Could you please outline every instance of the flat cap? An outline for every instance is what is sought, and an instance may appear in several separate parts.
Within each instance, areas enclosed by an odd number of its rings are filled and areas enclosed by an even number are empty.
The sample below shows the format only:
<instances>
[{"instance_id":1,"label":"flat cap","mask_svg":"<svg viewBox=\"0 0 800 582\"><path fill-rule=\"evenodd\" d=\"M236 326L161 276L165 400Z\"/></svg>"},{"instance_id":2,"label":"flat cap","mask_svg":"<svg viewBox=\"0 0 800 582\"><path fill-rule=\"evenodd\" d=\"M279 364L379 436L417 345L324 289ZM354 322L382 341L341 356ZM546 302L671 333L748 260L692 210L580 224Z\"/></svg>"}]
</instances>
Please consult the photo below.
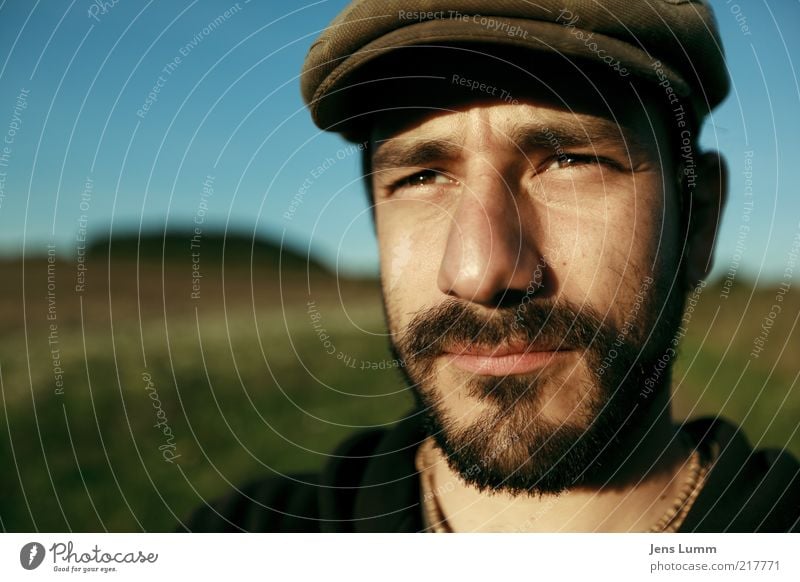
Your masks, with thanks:
<instances>
[{"instance_id":1,"label":"flat cap","mask_svg":"<svg viewBox=\"0 0 800 582\"><path fill-rule=\"evenodd\" d=\"M370 84L377 77L392 78L392 68L379 66L382 58L403 48L445 46L479 46L483 52L498 46L522 55L531 70L536 68L536 55L550 53L574 61L604 66L623 81L643 80L658 84L687 101L698 120L723 100L729 90L730 83L715 19L708 4L701 0L355 0L340 13L311 47L304 63L301 79L302 94L317 127L352 137L366 102L354 96L370 92ZM425 59L409 65L422 72Z\"/></svg>"}]
</instances>

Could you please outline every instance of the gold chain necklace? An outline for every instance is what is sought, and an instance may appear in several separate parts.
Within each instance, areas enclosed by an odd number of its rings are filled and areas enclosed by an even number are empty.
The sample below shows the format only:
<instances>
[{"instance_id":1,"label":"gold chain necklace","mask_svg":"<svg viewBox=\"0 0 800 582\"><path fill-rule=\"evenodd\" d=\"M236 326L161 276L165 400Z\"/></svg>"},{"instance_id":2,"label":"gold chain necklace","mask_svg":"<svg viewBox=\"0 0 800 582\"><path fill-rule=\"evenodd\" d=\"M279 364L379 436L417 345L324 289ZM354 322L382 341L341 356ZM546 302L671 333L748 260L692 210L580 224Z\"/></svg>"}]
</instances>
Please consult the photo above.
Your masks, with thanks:
<instances>
[{"instance_id":1,"label":"gold chain necklace","mask_svg":"<svg viewBox=\"0 0 800 582\"><path fill-rule=\"evenodd\" d=\"M653 533L677 532L684 521L704 485L707 472L707 468L702 462L699 451L694 447L686 433L682 433L692 451L688 463L688 475L678 495L671 506L649 531Z\"/></svg>"}]
</instances>

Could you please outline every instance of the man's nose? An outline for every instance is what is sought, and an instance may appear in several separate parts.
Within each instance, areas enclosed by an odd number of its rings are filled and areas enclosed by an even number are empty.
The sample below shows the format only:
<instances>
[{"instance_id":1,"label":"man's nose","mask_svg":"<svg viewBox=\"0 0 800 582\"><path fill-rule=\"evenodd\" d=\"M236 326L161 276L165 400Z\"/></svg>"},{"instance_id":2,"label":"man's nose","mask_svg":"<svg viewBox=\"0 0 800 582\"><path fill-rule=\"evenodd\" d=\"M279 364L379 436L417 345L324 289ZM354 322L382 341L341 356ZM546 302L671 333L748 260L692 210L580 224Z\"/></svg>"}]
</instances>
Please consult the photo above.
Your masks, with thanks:
<instances>
[{"instance_id":1,"label":"man's nose","mask_svg":"<svg viewBox=\"0 0 800 582\"><path fill-rule=\"evenodd\" d=\"M530 224L526 224L524 209L520 207L514 193L513 185L501 176L484 174L472 182L471 188L466 181L462 186L459 201L453 212L445 250L438 275L438 286L443 293L471 302L494 307L498 306L511 296L518 297L520 293L528 293L542 286L545 266L544 258L537 249Z\"/></svg>"}]
</instances>

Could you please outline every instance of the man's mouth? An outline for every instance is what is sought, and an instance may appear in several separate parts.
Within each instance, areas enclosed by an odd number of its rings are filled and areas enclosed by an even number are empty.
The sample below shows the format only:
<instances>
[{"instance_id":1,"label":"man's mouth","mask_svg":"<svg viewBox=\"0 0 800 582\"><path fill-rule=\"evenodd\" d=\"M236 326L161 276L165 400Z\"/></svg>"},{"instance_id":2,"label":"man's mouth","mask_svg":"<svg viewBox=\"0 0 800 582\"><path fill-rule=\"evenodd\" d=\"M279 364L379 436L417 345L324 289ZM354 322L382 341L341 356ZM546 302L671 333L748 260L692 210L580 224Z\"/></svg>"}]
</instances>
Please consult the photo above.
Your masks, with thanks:
<instances>
[{"instance_id":1,"label":"man's mouth","mask_svg":"<svg viewBox=\"0 0 800 582\"><path fill-rule=\"evenodd\" d=\"M505 344L491 347L462 345L456 346L446 349L443 355L447 362L465 371L480 375L495 376L502 376L531 373L541 369L555 361L567 357L575 351L570 348L563 346L535 345L519 343L515 344Z\"/></svg>"}]
</instances>

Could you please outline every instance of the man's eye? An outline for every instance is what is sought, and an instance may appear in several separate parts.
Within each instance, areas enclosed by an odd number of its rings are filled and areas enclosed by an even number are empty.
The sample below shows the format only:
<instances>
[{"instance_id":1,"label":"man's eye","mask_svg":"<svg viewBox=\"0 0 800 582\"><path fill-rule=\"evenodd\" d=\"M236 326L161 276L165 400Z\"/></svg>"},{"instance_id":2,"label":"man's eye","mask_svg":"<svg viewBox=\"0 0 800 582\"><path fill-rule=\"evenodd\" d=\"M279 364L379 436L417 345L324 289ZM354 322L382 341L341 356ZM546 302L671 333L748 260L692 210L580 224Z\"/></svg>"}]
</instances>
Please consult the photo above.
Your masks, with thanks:
<instances>
[{"instance_id":1,"label":"man's eye","mask_svg":"<svg viewBox=\"0 0 800 582\"><path fill-rule=\"evenodd\" d=\"M409 187L416 187L434 185L440 185L457 184L456 180L436 170L425 170L404 178L396 182L393 186L394 189Z\"/></svg>"},{"instance_id":2,"label":"man's eye","mask_svg":"<svg viewBox=\"0 0 800 582\"><path fill-rule=\"evenodd\" d=\"M596 166L605 166L614 169L621 169L620 164L608 158L603 157L590 154L579 154L565 153L551 158L545 162L543 171L547 171L570 168L574 168Z\"/></svg>"}]
</instances>

